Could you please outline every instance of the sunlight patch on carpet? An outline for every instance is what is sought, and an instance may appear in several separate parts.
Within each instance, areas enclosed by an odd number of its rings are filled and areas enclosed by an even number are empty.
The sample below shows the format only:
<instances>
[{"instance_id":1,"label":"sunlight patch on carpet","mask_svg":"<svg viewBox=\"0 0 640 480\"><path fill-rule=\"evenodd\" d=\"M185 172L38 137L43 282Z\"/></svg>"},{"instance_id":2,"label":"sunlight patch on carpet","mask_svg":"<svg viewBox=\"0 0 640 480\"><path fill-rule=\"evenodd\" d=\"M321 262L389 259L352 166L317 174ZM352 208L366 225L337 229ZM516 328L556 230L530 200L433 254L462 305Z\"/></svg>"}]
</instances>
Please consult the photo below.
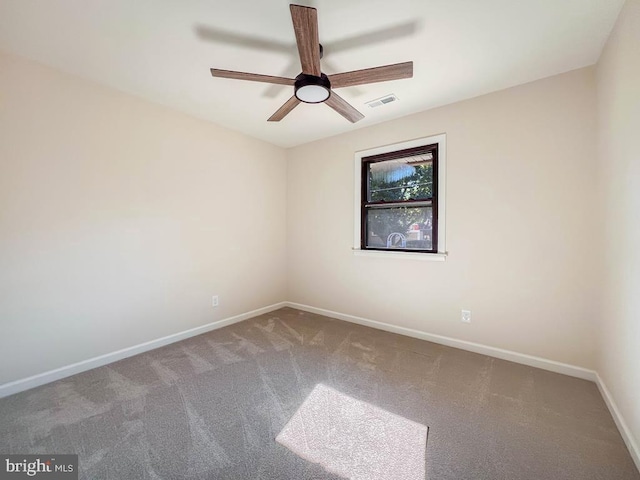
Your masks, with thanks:
<instances>
[{"instance_id":1,"label":"sunlight patch on carpet","mask_svg":"<svg viewBox=\"0 0 640 480\"><path fill-rule=\"evenodd\" d=\"M428 430L426 426L391 413L365 402L358 400L322 384L318 384L276 438L277 442L286 447L305 460L322 465L328 471L339 476L356 480L386 479L425 480L425 454Z\"/></svg>"}]
</instances>

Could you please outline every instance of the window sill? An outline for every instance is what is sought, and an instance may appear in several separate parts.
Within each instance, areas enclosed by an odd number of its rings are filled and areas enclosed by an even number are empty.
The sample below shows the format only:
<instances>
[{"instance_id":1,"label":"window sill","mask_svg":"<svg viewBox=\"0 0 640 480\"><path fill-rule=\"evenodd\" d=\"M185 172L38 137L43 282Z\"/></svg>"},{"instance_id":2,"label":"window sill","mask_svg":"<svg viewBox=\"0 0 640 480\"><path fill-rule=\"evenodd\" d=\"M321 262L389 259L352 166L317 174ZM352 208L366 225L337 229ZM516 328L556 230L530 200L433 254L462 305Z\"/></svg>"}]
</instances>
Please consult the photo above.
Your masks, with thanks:
<instances>
[{"instance_id":1,"label":"window sill","mask_svg":"<svg viewBox=\"0 0 640 480\"><path fill-rule=\"evenodd\" d=\"M445 261L448 254L446 253L436 253L402 252L389 251L371 250L365 250L353 248L353 254L356 256L383 258L396 258L408 260L429 261Z\"/></svg>"}]
</instances>

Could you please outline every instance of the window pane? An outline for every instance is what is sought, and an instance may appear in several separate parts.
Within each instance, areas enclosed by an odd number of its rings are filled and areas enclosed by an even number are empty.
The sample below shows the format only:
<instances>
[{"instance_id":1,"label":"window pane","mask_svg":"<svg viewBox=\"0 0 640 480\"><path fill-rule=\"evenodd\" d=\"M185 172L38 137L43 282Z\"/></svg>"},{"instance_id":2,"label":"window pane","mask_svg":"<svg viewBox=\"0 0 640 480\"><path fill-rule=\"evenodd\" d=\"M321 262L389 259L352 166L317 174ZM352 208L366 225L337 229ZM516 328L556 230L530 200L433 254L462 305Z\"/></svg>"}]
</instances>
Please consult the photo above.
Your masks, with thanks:
<instances>
[{"instance_id":1,"label":"window pane","mask_svg":"<svg viewBox=\"0 0 640 480\"><path fill-rule=\"evenodd\" d=\"M433 161L432 152L409 157L372 163L368 163L368 202L411 200L420 200L431 199L433 195Z\"/></svg>"},{"instance_id":2,"label":"window pane","mask_svg":"<svg viewBox=\"0 0 640 480\"><path fill-rule=\"evenodd\" d=\"M432 226L433 210L431 206L423 207L372 208L366 210L366 222L367 227L366 238L366 246L374 248L432 250Z\"/></svg>"}]
</instances>

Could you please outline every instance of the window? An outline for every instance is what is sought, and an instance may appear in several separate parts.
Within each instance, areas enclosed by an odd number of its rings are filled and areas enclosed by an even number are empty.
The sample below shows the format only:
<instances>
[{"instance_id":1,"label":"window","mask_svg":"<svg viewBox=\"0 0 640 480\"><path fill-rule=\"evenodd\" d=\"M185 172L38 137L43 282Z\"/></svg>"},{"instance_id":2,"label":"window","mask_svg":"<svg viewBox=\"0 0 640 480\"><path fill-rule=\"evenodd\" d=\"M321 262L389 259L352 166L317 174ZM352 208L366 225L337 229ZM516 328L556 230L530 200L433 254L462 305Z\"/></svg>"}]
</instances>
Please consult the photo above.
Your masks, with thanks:
<instances>
[{"instance_id":1,"label":"window","mask_svg":"<svg viewBox=\"0 0 640 480\"><path fill-rule=\"evenodd\" d=\"M444 184L443 160L444 154L444 135L433 137L367 151L356 154L356 175L358 195L356 216L358 231L354 250L387 255L391 252L402 252L399 254L437 254L444 259L444 196L442 192Z\"/></svg>"}]
</instances>

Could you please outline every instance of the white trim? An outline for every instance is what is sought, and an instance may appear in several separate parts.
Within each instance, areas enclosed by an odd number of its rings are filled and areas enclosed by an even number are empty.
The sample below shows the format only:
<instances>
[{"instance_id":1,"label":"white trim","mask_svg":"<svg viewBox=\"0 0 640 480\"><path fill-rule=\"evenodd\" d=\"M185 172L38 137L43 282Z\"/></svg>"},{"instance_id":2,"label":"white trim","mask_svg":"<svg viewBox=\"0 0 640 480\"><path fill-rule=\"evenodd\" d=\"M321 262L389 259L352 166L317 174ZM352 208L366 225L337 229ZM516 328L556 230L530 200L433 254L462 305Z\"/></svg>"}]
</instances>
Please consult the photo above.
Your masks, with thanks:
<instances>
[{"instance_id":1,"label":"white trim","mask_svg":"<svg viewBox=\"0 0 640 480\"><path fill-rule=\"evenodd\" d=\"M286 306L288 302L280 302L275 304L217 321L133 346L85 360L49 371L0 385L0 398L26 390L95 368L102 366L182 340L233 324L263 314L268 313Z\"/></svg>"},{"instance_id":2,"label":"white trim","mask_svg":"<svg viewBox=\"0 0 640 480\"><path fill-rule=\"evenodd\" d=\"M285 302L289 307L334 318L341 320L424 340L456 348L497 358L554 372L592 381L596 381L597 373L592 370L543 358L485 345L430 333L355 316L292 302Z\"/></svg>"},{"instance_id":3,"label":"white trim","mask_svg":"<svg viewBox=\"0 0 640 480\"><path fill-rule=\"evenodd\" d=\"M385 258L398 258L410 260L427 261L446 261L447 253L427 254L415 252L401 252L387 251L371 250L353 249L353 254L356 256L370 257Z\"/></svg>"},{"instance_id":4,"label":"white trim","mask_svg":"<svg viewBox=\"0 0 640 480\"><path fill-rule=\"evenodd\" d=\"M447 156L446 145L446 133L435 135L355 152L354 159L354 227L353 248L354 252L371 252L361 249L361 230L360 232L362 158L365 157L394 151L437 143L438 147L438 251L437 255L446 256L446 160ZM414 259L418 256L425 257L433 256L435 254L421 253L376 251L378 257L395 258L406 257Z\"/></svg>"},{"instance_id":5,"label":"white trim","mask_svg":"<svg viewBox=\"0 0 640 480\"><path fill-rule=\"evenodd\" d=\"M606 386L600 375L596 373L596 378L595 382L605 402L624 441L638 470L640 471L640 448L617 406L610 392Z\"/></svg>"}]
</instances>

